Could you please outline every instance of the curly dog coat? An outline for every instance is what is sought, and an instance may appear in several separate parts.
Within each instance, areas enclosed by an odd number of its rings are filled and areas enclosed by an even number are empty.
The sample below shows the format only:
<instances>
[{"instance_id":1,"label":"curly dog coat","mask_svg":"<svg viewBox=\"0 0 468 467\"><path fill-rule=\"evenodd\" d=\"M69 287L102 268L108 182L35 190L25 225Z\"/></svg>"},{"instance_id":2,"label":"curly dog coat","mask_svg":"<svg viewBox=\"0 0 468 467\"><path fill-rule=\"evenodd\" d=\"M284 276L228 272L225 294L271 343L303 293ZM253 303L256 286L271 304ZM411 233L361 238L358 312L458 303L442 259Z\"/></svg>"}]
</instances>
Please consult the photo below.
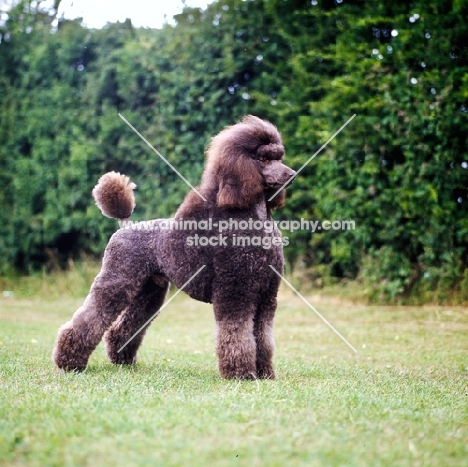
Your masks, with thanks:
<instances>
[{"instance_id":1,"label":"curly dog coat","mask_svg":"<svg viewBox=\"0 0 468 467\"><path fill-rule=\"evenodd\" d=\"M295 177L295 172L283 164L284 150L279 132L272 124L253 116L246 116L242 121L225 129L213 138L207 150L207 161L200 186L189 193L177 211L173 220L211 220L214 230L208 231L196 226L190 230L159 228L167 219L158 219L144 225L128 223L112 235L105 251L101 271L97 276L84 303L67 323L60 328L53 353L53 360L59 368L69 371L84 369L92 352L104 336L108 357L115 365L136 363L137 351L143 339L147 326L121 350L126 342L162 307L170 281L180 288L204 265L203 270L182 289L193 299L213 304L217 330L217 353L221 377L229 378L275 378L272 360L274 345L272 330L280 279L269 266L283 272L282 238L271 217L271 210L284 205L284 188L269 202L271 195ZM97 203L105 216L127 220L134 208L133 190L135 186L126 176L112 172L102 176L92 193ZM217 227L222 220L229 225L222 241ZM197 234L211 240L203 246L193 242ZM243 229L236 229L236 222L243 221Z\"/></svg>"}]
</instances>

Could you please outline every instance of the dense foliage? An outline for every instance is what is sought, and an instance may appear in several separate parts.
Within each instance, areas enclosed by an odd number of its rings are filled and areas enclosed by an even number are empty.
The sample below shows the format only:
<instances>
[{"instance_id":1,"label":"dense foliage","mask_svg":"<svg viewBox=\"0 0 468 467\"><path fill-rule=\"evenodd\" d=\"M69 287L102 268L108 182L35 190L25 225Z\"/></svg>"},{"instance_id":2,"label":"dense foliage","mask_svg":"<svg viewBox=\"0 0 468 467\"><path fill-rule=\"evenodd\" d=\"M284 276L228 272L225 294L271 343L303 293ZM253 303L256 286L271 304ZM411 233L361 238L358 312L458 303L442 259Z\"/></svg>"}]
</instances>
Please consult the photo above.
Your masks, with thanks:
<instances>
[{"instance_id":1,"label":"dense foliage","mask_svg":"<svg viewBox=\"0 0 468 467\"><path fill-rule=\"evenodd\" d=\"M465 19L468 15L468 0L427 0L371 2L360 0L218 0L205 11L187 9L177 17L177 25L156 30L134 29L129 21L98 30L87 30L76 21L57 21L54 10L42 11L39 3L22 0L0 24L0 180L0 238L1 272L26 271L66 264L71 257L100 254L116 222L103 218L90 199L90 191L100 174L111 169L127 173L138 184L136 218L171 216L189 188L117 115L125 116L192 184L197 184L204 164L204 149L211 135L250 112L273 121L283 133L289 165L298 170L354 113L358 116L319 154L300 173L288 195L287 206L275 216L282 219L355 220L355 231L283 232L291 241L285 252L290 266L304 265L316 286L329 278L360 280L375 299L414 297L468 300L468 32Z\"/></svg>"}]
</instances>

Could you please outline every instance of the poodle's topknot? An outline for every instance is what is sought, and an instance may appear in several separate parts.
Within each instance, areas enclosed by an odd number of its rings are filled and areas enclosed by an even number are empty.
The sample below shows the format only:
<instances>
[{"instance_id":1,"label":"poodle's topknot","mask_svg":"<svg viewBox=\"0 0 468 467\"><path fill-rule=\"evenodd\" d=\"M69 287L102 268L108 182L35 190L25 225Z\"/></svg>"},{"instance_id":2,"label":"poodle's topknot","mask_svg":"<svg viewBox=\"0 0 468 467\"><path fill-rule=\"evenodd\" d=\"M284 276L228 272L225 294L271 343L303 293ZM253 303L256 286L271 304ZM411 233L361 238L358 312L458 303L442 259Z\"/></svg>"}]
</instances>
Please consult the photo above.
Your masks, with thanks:
<instances>
[{"instance_id":1,"label":"poodle's topknot","mask_svg":"<svg viewBox=\"0 0 468 467\"><path fill-rule=\"evenodd\" d=\"M103 175L99 180L92 192L96 204L100 209L104 216L122 220L129 218L131 215L135 206L135 200L133 191L137 185L130 181L129 177L117 172L110 172Z\"/></svg>"},{"instance_id":2,"label":"poodle's topknot","mask_svg":"<svg viewBox=\"0 0 468 467\"><path fill-rule=\"evenodd\" d=\"M257 157L269 159L274 160L279 160L283 157L285 152L283 144L275 143L269 143L271 144L261 145L257 150Z\"/></svg>"}]
</instances>

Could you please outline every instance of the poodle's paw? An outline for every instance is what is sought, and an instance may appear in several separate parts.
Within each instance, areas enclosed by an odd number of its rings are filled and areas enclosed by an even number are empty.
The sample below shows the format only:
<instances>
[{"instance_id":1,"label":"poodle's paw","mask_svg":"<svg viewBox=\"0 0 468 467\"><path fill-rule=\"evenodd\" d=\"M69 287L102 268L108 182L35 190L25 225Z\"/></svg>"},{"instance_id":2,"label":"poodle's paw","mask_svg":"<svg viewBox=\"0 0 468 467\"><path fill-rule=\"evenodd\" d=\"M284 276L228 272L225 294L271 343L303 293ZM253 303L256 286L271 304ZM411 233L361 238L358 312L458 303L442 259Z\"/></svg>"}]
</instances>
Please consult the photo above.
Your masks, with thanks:
<instances>
[{"instance_id":1,"label":"poodle's paw","mask_svg":"<svg viewBox=\"0 0 468 467\"><path fill-rule=\"evenodd\" d=\"M265 367L257 368L257 375L259 379L275 379L275 374L274 370L272 366L263 366Z\"/></svg>"},{"instance_id":2,"label":"poodle's paw","mask_svg":"<svg viewBox=\"0 0 468 467\"><path fill-rule=\"evenodd\" d=\"M137 358L138 342L132 341L128 342L117 332L112 329L105 333L104 339L105 347L108 358L114 364L120 364L131 365L137 363Z\"/></svg>"},{"instance_id":3,"label":"poodle's paw","mask_svg":"<svg viewBox=\"0 0 468 467\"><path fill-rule=\"evenodd\" d=\"M106 349L108 357L112 364L118 364L131 365L137 363L137 354L133 352L128 352L125 348L120 351L112 350L107 347Z\"/></svg>"},{"instance_id":4,"label":"poodle's paw","mask_svg":"<svg viewBox=\"0 0 468 467\"><path fill-rule=\"evenodd\" d=\"M251 372L247 373L241 372L220 372L221 376L226 379L231 379L248 380L252 380L257 379L257 375L255 373Z\"/></svg>"},{"instance_id":5,"label":"poodle's paw","mask_svg":"<svg viewBox=\"0 0 468 467\"><path fill-rule=\"evenodd\" d=\"M53 352L52 359L59 369L66 371L81 371L86 368L89 356L89 353L84 350L81 339L76 334L70 321L60 328Z\"/></svg>"},{"instance_id":6,"label":"poodle's paw","mask_svg":"<svg viewBox=\"0 0 468 467\"><path fill-rule=\"evenodd\" d=\"M219 365L219 371L222 378L229 379L239 379L250 380L257 379L257 375L256 371L248 366L244 367L238 366L225 366Z\"/></svg>"}]
</instances>

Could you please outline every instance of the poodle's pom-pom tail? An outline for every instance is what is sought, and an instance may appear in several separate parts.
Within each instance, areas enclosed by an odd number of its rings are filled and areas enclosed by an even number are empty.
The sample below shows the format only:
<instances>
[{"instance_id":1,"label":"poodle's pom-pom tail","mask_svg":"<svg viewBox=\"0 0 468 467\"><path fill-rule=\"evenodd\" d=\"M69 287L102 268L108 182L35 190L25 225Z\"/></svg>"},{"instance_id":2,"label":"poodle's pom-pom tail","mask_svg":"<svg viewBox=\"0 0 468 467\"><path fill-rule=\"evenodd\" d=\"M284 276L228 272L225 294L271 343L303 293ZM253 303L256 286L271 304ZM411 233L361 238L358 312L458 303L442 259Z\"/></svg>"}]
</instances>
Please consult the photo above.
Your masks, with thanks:
<instances>
[{"instance_id":1,"label":"poodle's pom-pom tail","mask_svg":"<svg viewBox=\"0 0 468 467\"><path fill-rule=\"evenodd\" d=\"M137 186L126 176L117 172L110 172L103 175L99 180L92 192L96 204L100 209L104 216L122 220L129 218L131 215L135 206L135 200L133 191Z\"/></svg>"}]
</instances>

